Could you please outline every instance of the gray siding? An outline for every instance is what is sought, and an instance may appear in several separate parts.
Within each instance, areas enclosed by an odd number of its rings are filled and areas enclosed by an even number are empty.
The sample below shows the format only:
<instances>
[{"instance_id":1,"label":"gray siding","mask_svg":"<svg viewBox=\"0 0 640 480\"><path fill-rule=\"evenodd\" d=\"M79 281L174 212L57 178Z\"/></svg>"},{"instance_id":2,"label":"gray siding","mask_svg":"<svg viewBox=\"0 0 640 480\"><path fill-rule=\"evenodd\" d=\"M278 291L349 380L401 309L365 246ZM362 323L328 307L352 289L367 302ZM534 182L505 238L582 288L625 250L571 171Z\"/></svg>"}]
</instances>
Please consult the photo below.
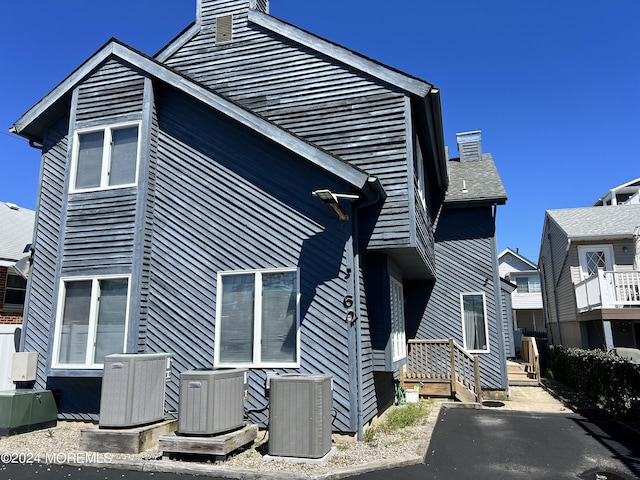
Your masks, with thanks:
<instances>
[{"instance_id":1,"label":"gray siding","mask_svg":"<svg viewBox=\"0 0 640 480\"><path fill-rule=\"evenodd\" d=\"M25 309L22 351L39 352L36 388L46 388L46 379L47 363L50 351L50 333L53 329L53 323L55 315L55 284L59 242L61 234L60 218L64 193L68 136L68 116L59 120L49 128L43 147L40 185L34 241L36 250L29 277L29 289Z\"/></svg>"},{"instance_id":2,"label":"gray siding","mask_svg":"<svg viewBox=\"0 0 640 480\"><path fill-rule=\"evenodd\" d=\"M513 334L513 323L511 299L510 294L502 288L500 292L501 304L500 313L502 320L502 328L504 339L505 352L507 357L515 357L515 348Z\"/></svg>"},{"instance_id":3,"label":"gray siding","mask_svg":"<svg viewBox=\"0 0 640 480\"><path fill-rule=\"evenodd\" d=\"M142 110L144 86L144 77L127 66L116 60L110 60L103 65L80 85L76 110L76 122L80 123L89 121L94 122L104 118L116 116L121 117L128 114L140 114Z\"/></svg>"},{"instance_id":4,"label":"gray siding","mask_svg":"<svg viewBox=\"0 0 640 480\"><path fill-rule=\"evenodd\" d=\"M334 377L335 430L354 431L354 409L352 405L352 380L349 376L349 326L344 320L342 302L347 286L345 247L351 236L351 224L338 222L336 213L310 194L316 188L347 188L343 184L288 152L196 102L166 88L159 93L158 113L159 125L158 168L155 180L154 223L151 254L151 270L147 332L147 346L150 351L168 351L174 355L174 377L169 386L169 407L175 409L178 401L177 377L181 371L212 366L214 354L216 274L220 271L299 266L302 292L301 372L328 373ZM264 387L265 371L251 370L249 410L260 410L266 406ZM264 423L264 412L253 412L252 419Z\"/></svg>"},{"instance_id":5,"label":"gray siding","mask_svg":"<svg viewBox=\"0 0 640 480\"><path fill-rule=\"evenodd\" d=\"M133 248L135 240L135 213L137 197L136 188L130 188L71 195L67 205L61 273L63 275L76 275L89 268L93 270L101 268L115 268L119 266L130 267L132 263Z\"/></svg>"},{"instance_id":6,"label":"gray siding","mask_svg":"<svg viewBox=\"0 0 640 480\"><path fill-rule=\"evenodd\" d=\"M148 145L143 145L143 150L148 152L148 160L146 164L146 174L141 175L141 184L145 193L140 200L139 212L136 224L141 238L139 256L136 265L138 274L140 279L139 316L137 343L137 351L142 352L147 351L147 327L149 292L151 278L151 253L153 237L156 177L158 158L158 147L159 127L154 87L150 80L146 83L145 92L147 107L148 123L141 128L146 132Z\"/></svg>"},{"instance_id":7,"label":"gray siding","mask_svg":"<svg viewBox=\"0 0 640 480\"><path fill-rule=\"evenodd\" d=\"M73 96L71 117L65 117L50 127L45 143L39 201L39 214L36 231L36 256L31 275L31 287L24 345L25 350L37 351L41 354L38 376L38 386L59 390L61 394L60 418L72 420L97 420L100 382L82 377L100 376L102 372L78 370L72 371L58 370L49 372L58 299L57 294L61 277L81 275L132 274L136 255L136 246L140 241L137 225L142 225L138 220L139 195L137 187L68 194L68 185L71 145L69 139L69 123L77 128L142 119L144 92L144 77L126 65L110 59L80 83ZM143 315L144 307L138 295L133 301L137 318L130 323L135 340L139 321L138 315ZM77 398L78 381L86 382L84 399ZM132 349L139 350L142 346L134 340ZM132 277L132 283L139 284L139 279ZM144 178L144 172L140 172L139 180Z\"/></svg>"},{"instance_id":8,"label":"gray siding","mask_svg":"<svg viewBox=\"0 0 640 480\"><path fill-rule=\"evenodd\" d=\"M407 130L405 96L397 89L338 63L331 59L247 22L246 1L220 3L220 13L232 5L237 12L234 16L234 43L214 47L214 24L204 23L201 32L164 63L217 91L241 103L283 127L350 162L371 174L379 177L388 197L369 244L369 248L407 247L412 239L409 215L410 201L407 186L408 179L406 134Z\"/></svg>"},{"instance_id":9,"label":"gray siding","mask_svg":"<svg viewBox=\"0 0 640 480\"><path fill-rule=\"evenodd\" d=\"M416 338L431 339L443 339L452 338L463 346L462 325L462 316L460 306L460 292L484 292L486 303L490 353L478 353L481 369L481 380L483 388L496 389L504 389L504 367L503 338L501 328L500 307L497 303L496 287L494 269L494 226L490 207L470 209L442 209L436 229L436 246L437 278L421 322L417 329Z\"/></svg>"},{"instance_id":10,"label":"gray siding","mask_svg":"<svg viewBox=\"0 0 640 480\"><path fill-rule=\"evenodd\" d=\"M551 333L551 343L562 344L562 336L558 325L561 306L567 304L566 298L570 299L573 305L574 319L575 321L575 295L571 281L570 265L565 265L566 248L568 240L565 233L548 216L545 220L539 263L541 272L543 303L546 321Z\"/></svg>"}]
</instances>

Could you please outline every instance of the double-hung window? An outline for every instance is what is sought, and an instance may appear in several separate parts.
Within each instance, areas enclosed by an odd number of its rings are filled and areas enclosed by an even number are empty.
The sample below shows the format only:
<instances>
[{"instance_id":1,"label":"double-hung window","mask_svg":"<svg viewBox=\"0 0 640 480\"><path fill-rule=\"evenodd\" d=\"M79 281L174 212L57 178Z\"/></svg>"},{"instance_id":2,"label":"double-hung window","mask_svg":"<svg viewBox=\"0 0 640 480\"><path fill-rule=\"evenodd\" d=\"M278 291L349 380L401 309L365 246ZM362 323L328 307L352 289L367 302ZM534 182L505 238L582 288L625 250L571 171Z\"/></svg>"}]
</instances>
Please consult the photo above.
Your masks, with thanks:
<instances>
[{"instance_id":1,"label":"double-hung window","mask_svg":"<svg viewBox=\"0 0 640 480\"><path fill-rule=\"evenodd\" d=\"M517 293L541 293L540 281L538 277L520 276L515 278L517 287Z\"/></svg>"},{"instance_id":2,"label":"double-hung window","mask_svg":"<svg viewBox=\"0 0 640 480\"><path fill-rule=\"evenodd\" d=\"M485 294L480 293L462 293L460 298L462 315L463 341L465 350L475 353L489 352L488 333Z\"/></svg>"},{"instance_id":3,"label":"double-hung window","mask_svg":"<svg viewBox=\"0 0 640 480\"><path fill-rule=\"evenodd\" d=\"M299 367L299 277L297 269L273 269L235 272L222 272L217 275L217 304L215 338L215 362L217 366L270 367Z\"/></svg>"},{"instance_id":4,"label":"double-hung window","mask_svg":"<svg viewBox=\"0 0 640 480\"><path fill-rule=\"evenodd\" d=\"M130 286L130 278L127 276L69 278L61 280L54 344L53 368L101 368L106 355L124 352L126 348Z\"/></svg>"},{"instance_id":5,"label":"double-hung window","mask_svg":"<svg viewBox=\"0 0 640 480\"><path fill-rule=\"evenodd\" d=\"M132 186L137 183L138 166L140 153L139 140L140 123L136 122L98 128L77 130L74 136L74 147L72 159L72 176L71 191L75 192Z\"/></svg>"},{"instance_id":6,"label":"double-hung window","mask_svg":"<svg viewBox=\"0 0 640 480\"><path fill-rule=\"evenodd\" d=\"M26 279L23 278L17 275L8 274L6 278L6 283L4 299L4 308L9 309L20 309L24 306L26 290Z\"/></svg>"}]
</instances>

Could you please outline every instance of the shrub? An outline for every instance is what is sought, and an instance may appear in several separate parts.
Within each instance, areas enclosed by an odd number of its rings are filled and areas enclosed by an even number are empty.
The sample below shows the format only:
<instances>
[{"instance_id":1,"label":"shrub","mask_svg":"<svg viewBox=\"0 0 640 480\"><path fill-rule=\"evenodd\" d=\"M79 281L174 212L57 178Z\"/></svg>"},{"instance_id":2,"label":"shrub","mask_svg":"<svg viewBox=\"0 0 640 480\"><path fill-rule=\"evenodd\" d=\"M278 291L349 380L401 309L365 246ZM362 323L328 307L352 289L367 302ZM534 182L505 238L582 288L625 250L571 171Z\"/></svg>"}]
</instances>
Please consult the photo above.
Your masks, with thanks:
<instances>
[{"instance_id":1,"label":"shrub","mask_svg":"<svg viewBox=\"0 0 640 480\"><path fill-rule=\"evenodd\" d=\"M599 350L584 350L576 348L553 346L551 350L554 376L558 381L565 383L594 401L603 411L619 419L636 422L640 421L640 366L633 364L626 360L612 354Z\"/></svg>"}]
</instances>

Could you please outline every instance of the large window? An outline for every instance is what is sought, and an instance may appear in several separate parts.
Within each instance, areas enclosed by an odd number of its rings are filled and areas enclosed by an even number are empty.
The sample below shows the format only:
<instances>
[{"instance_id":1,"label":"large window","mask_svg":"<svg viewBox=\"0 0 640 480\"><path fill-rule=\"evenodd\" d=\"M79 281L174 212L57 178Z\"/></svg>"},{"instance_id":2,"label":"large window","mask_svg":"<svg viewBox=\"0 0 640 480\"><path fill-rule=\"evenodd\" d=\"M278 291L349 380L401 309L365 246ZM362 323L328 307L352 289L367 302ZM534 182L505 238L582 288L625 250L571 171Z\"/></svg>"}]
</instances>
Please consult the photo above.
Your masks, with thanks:
<instances>
[{"instance_id":1,"label":"large window","mask_svg":"<svg viewBox=\"0 0 640 480\"><path fill-rule=\"evenodd\" d=\"M135 185L137 181L137 177L139 153L139 123L133 124L123 124L95 129L76 131L74 144L73 161L72 191L81 191L112 188Z\"/></svg>"},{"instance_id":2,"label":"large window","mask_svg":"<svg viewBox=\"0 0 640 480\"><path fill-rule=\"evenodd\" d=\"M54 342L54 368L101 368L105 355L124 352L126 347L126 336L128 316L129 277L102 277L100 278L84 278L64 279L61 284L60 295Z\"/></svg>"},{"instance_id":3,"label":"large window","mask_svg":"<svg viewBox=\"0 0 640 480\"><path fill-rule=\"evenodd\" d=\"M298 271L294 269L275 269L235 272L222 272L218 274L217 285L217 299L215 361L217 366L241 366L248 367L271 366L276 367L299 366L299 286Z\"/></svg>"},{"instance_id":4,"label":"large window","mask_svg":"<svg viewBox=\"0 0 640 480\"><path fill-rule=\"evenodd\" d=\"M484 293L461 293L461 305L462 315L464 348L468 351L477 353L489 351L488 336L486 317L485 297Z\"/></svg>"},{"instance_id":5,"label":"large window","mask_svg":"<svg viewBox=\"0 0 640 480\"><path fill-rule=\"evenodd\" d=\"M6 285L4 299L4 308L9 309L13 308L18 309L23 308L25 299L26 289L26 279L16 275L8 274L6 280Z\"/></svg>"},{"instance_id":6,"label":"large window","mask_svg":"<svg viewBox=\"0 0 640 480\"><path fill-rule=\"evenodd\" d=\"M393 277L390 277L390 299L391 321L391 343L392 361L395 362L406 358L406 344L405 321L404 306L403 285Z\"/></svg>"}]
</instances>

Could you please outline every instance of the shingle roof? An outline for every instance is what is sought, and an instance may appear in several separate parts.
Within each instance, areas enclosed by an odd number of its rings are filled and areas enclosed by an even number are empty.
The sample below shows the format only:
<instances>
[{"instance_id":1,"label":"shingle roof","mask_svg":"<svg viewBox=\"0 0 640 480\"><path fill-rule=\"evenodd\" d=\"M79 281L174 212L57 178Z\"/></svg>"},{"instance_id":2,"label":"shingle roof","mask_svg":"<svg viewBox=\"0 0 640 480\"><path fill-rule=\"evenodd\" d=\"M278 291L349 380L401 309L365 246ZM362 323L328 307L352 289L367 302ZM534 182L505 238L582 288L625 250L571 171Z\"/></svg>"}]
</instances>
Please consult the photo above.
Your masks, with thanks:
<instances>
[{"instance_id":1,"label":"shingle roof","mask_svg":"<svg viewBox=\"0 0 640 480\"><path fill-rule=\"evenodd\" d=\"M461 162L457 159L448 161L449 175L449 186L445 198L445 203L451 204L473 202L487 202L503 204L507 201L507 195L491 154L483 154L481 160Z\"/></svg>"},{"instance_id":2,"label":"shingle roof","mask_svg":"<svg viewBox=\"0 0 640 480\"><path fill-rule=\"evenodd\" d=\"M16 261L26 256L23 252L26 245L32 243L33 232L35 219L35 211L21 208L9 203L2 202L0 205L0 260Z\"/></svg>"},{"instance_id":3,"label":"shingle roof","mask_svg":"<svg viewBox=\"0 0 640 480\"><path fill-rule=\"evenodd\" d=\"M556 222L569 238L600 238L620 236L632 236L634 229L640 225L640 205L620 205L616 206L609 206L548 210L547 215Z\"/></svg>"}]
</instances>

